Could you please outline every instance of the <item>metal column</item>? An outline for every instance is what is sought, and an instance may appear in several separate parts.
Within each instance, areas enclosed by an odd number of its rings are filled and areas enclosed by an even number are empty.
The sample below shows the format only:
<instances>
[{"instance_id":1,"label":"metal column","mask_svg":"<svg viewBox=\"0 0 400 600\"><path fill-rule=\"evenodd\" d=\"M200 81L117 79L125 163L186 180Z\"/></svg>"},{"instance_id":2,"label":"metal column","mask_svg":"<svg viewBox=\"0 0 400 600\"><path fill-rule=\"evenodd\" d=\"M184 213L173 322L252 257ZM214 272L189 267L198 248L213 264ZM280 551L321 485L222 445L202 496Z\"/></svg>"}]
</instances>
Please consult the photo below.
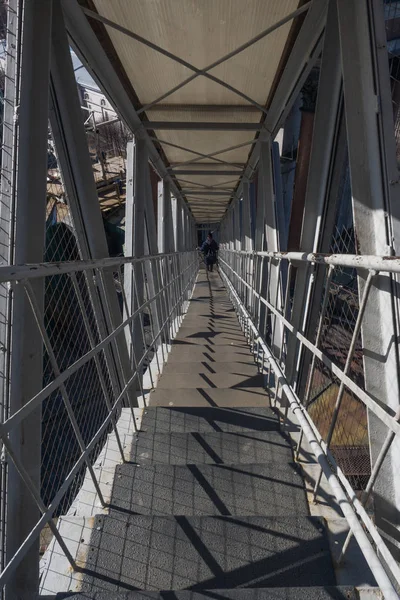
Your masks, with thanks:
<instances>
[{"instance_id":1,"label":"metal column","mask_svg":"<svg viewBox=\"0 0 400 600\"><path fill-rule=\"evenodd\" d=\"M26 0L24 8L22 51L21 89L19 109L18 184L18 197L16 217L15 258L16 263L39 262L43 261L45 239L45 221L47 178L47 149L51 26L52 16L52 0ZM43 387L43 346L42 339L23 286L17 286L14 293L12 331L11 399L10 404L11 413L15 413ZM11 559L39 518L37 506L11 463L9 467L7 517L7 560ZM40 490L41 470L41 408L31 413L10 435L10 441L16 455L24 466L36 488ZM39 539L37 539L15 572L6 588L6 598L10 600L27 600L37 596L39 580ZM32 284L38 305L43 311L44 297L44 279L37 279Z\"/></svg>"},{"instance_id":2,"label":"metal column","mask_svg":"<svg viewBox=\"0 0 400 600\"><path fill-rule=\"evenodd\" d=\"M169 238L171 235L171 225L170 221L171 215L171 196L169 183L163 180L158 183L158 249L160 253L170 252L169 246L170 243Z\"/></svg>"},{"instance_id":3,"label":"metal column","mask_svg":"<svg viewBox=\"0 0 400 600\"><path fill-rule=\"evenodd\" d=\"M109 255L106 237L84 128L81 108L60 1L55 0L54 9L51 62L51 96L50 119L52 130L56 145L58 157L79 248L82 259L100 259ZM103 274L104 288L91 290L96 314L96 320L103 338L123 321L112 272ZM125 336L119 335L116 340L118 357L114 355L114 365L110 373L111 379L117 377L120 391L132 375ZM103 322L103 314L108 315L108 310L104 310L106 304L110 308L110 322ZM131 402L136 403L134 392L131 388L128 392Z\"/></svg>"},{"instance_id":4,"label":"metal column","mask_svg":"<svg viewBox=\"0 0 400 600\"><path fill-rule=\"evenodd\" d=\"M242 209L242 249L248 252L253 251L253 241L251 233L251 211L250 202L249 183L247 179L242 185L243 186ZM251 256L245 258L245 280L249 285L253 286L253 274L254 262ZM246 287L245 292L246 306L251 312L252 298L251 291Z\"/></svg>"},{"instance_id":5,"label":"metal column","mask_svg":"<svg viewBox=\"0 0 400 600\"><path fill-rule=\"evenodd\" d=\"M380 13L372 13L371 3L343 0L337 0L349 155L355 233L359 253L390 256L400 240L393 238L393 222L398 220L399 200L399 181L389 182L384 168L388 147L383 131L379 97L390 94L390 80L380 78L377 54L381 49L373 26L383 28L383 6ZM394 290L392 277L379 274L374 280L362 325L362 334L365 386L368 393L395 412L399 406L399 375L396 339L399 331L397 319L397 294ZM398 476L400 467L400 449L398 440L393 444L374 487L375 507L377 523L389 537L398 537L394 542L398 545L400 535L396 535L400 505L400 481ZM376 459L385 436L385 427L369 412L369 431L372 462ZM361 296L365 281L359 276L359 292ZM396 202L387 196L389 191L396 194Z\"/></svg>"},{"instance_id":6,"label":"metal column","mask_svg":"<svg viewBox=\"0 0 400 600\"><path fill-rule=\"evenodd\" d=\"M305 252L318 251L318 246L325 207L328 197L337 134L340 123L341 91L342 87L341 78L340 52L338 35L337 12L335 2L331 2L329 8L320 73L309 170L306 193L299 250ZM292 311L292 322L296 330L303 331L307 321L311 286L313 281L310 277L310 267L305 264L300 264L297 269ZM289 336L285 372L286 376L291 383L295 382L300 362L298 349L299 345L294 336ZM315 306L320 306L321 298L314 297ZM326 235L330 236L327 230Z\"/></svg>"},{"instance_id":7,"label":"metal column","mask_svg":"<svg viewBox=\"0 0 400 600\"><path fill-rule=\"evenodd\" d=\"M2 266L13 262L13 236L16 184L16 168L15 159L17 148L17 134L16 107L19 103L18 97L19 89L19 70L20 42L18 33L19 13L17 0L9 0L7 12L6 56L4 92L2 137L0 217L1 221L0 236L0 259ZM3 422L8 416L9 402L10 335L11 319L11 291L8 285L4 283L0 287L0 413ZM0 502L0 564L2 570L5 565L6 521L7 488L7 462L0 462L0 487L2 491Z\"/></svg>"},{"instance_id":8,"label":"metal column","mask_svg":"<svg viewBox=\"0 0 400 600\"><path fill-rule=\"evenodd\" d=\"M144 256L145 252L145 208L147 189L147 182L149 166L148 161L148 154L145 142L141 139L137 139L135 145L133 173L134 196L133 207L133 241L132 246L133 252L132 256L139 257ZM144 290L143 271L141 265L137 264L132 267L132 285L133 305L135 311L144 301ZM138 363L143 353L145 345L141 320L143 315L139 314L133 322L134 347L133 350Z\"/></svg>"},{"instance_id":9,"label":"metal column","mask_svg":"<svg viewBox=\"0 0 400 600\"><path fill-rule=\"evenodd\" d=\"M134 238L133 234L134 212L134 167L135 145L134 141L128 141L127 146L126 171L126 191L125 214L125 233L124 256L134 256ZM124 306L124 313L123 317L125 321L134 311L135 300L133 268L131 264L124 265L124 287L127 307ZM133 335L133 324L128 325L131 331L125 331L125 335L128 348L131 365L134 366L134 349L132 345Z\"/></svg>"}]
</instances>

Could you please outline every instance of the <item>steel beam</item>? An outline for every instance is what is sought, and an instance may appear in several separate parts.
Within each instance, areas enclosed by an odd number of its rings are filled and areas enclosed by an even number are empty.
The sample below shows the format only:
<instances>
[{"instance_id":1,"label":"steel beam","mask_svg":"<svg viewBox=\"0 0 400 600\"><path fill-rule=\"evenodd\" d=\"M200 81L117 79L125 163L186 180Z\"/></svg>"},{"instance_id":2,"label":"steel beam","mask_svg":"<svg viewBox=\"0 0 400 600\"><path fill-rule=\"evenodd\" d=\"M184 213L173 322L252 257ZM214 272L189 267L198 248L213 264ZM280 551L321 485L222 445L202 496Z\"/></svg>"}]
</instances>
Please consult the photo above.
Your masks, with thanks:
<instances>
[{"instance_id":1,"label":"steel beam","mask_svg":"<svg viewBox=\"0 0 400 600\"><path fill-rule=\"evenodd\" d=\"M190 176L236 176L241 177L241 171L235 170L217 170L205 169L193 170L177 169L173 169L173 174L177 176L181 175Z\"/></svg>"},{"instance_id":2,"label":"steel beam","mask_svg":"<svg viewBox=\"0 0 400 600\"><path fill-rule=\"evenodd\" d=\"M266 227L258 237L258 243L270 252L278 252L278 243L277 226L275 212L275 197L273 177L272 148L271 141L266 141L261 143L260 154L260 158L258 174L258 196L257 203L261 227ZM267 298L267 288L270 302L274 305L279 293L279 262L273 259L269 261L269 267L267 270L267 262L262 260L260 276L260 293L263 297ZM267 322L267 315L264 304L260 309L259 319L260 329L264 336L268 326L271 334L275 330L276 340L281 340L281 327L280 323L274 324L276 320L271 314L270 319L270 323ZM271 340L271 345L275 346L275 340Z\"/></svg>"},{"instance_id":3,"label":"steel beam","mask_svg":"<svg viewBox=\"0 0 400 600\"><path fill-rule=\"evenodd\" d=\"M170 233L170 226L168 222L170 214L170 210L167 208L171 206L171 196L169 183L165 181L160 181L158 184L158 247L160 254L171 250L166 249L168 244L168 240Z\"/></svg>"},{"instance_id":4,"label":"steel beam","mask_svg":"<svg viewBox=\"0 0 400 600\"><path fill-rule=\"evenodd\" d=\"M189 195L194 196L194 195L203 196L218 196L229 197L233 194L233 190L220 191L208 190L210 191L204 190L200 190L196 189L194 190L184 189L183 187L182 191L185 195Z\"/></svg>"},{"instance_id":5,"label":"steel beam","mask_svg":"<svg viewBox=\"0 0 400 600\"><path fill-rule=\"evenodd\" d=\"M48 116L52 8L53 0L26 0L24 7L22 49L21 85L19 109L18 180L18 199L16 213L15 260L17 264L43 261L46 217ZM23 286L17 286L14 292L13 306L11 384L10 413L15 413L43 387L43 342ZM8 473L7 532L6 560L10 561L39 519L38 506L10 460ZM28 473L34 486L40 491L41 473L41 409L33 412L17 427L10 433L10 442L13 452ZM37 595L39 582L39 537L11 576L6 589L6 600L27 600ZM31 283L40 311L44 310L44 278Z\"/></svg>"},{"instance_id":6,"label":"steel beam","mask_svg":"<svg viewBox=\"0 0 400 600\"><path fill-rule=\"evenodd\" d=\"M359 253L389 256L393 253L393 243L398 244L400 240L391 240L391 221L399 218L387 193L390 187L385 168L386 147L382 121L377 93L390 94L390 81L380 78L377 54L380 43L386 44L386 40L377 40L376 35L377 26L384 31L382 6L379 14L372 11L371 3L337 0L343 76L355 234ZM391 277L380 274L375 280L370 295L362 328L362 338L365 385L367 392L395 413L398 408L400 400L397 342L399 331L397 314L398 298ZM375 515L377 524L394 543L393 548L399 545L398 516L400 508L399 454L400 446L397 440L390 450L374 488ZM376 460L385 435L384 426L369 412L369 432L372 463ZM364 280L360 276L358 280L360 297L364 286Z\"/></svg>"},{"instance_id":7,"label":"steel beam","mask_svg":"<svg viewBox=\"0 0 400 600\"><path fill-rule=\"evenodd\" d=\"M188 165L197 163L201 161L206 158L211 158L212 160L216 160L215 157L221 154L244 147L255 144L257 140L253 139L232 146L226 147L208 154L204 154L196 152L192 150L187 150L200 156L198 158L192 159L178 163L178 164L174 163L174 168ZM236 168L244 168L246 165L240 165L232 163L228 163ZM218 162L226 162L222 161L218 160ZM151 139L157 139L156 137Z\"/></svg>"},{"instance_id":8,"label":"steel beam","mask_svg":"<svg viewBox=\"0 0 400 600\"><path fill-rule=\"evenodd\" d=\"M288 229L287 225L288 221L287 214L285 214L285 208L283 198L283 193L282 178L279 145L277 142L273 142L272 147L272 153L273 171L276 209L276 217L278 233L278 248L281 252L287 249L287 241Z\"/></svg>"},{"instance_id":9,"label":"steel beam","mask_svg":"<svg viewBox=\"0 0 400 600\"><path fill-rule=\"evenodd\" d=\"M51 98L50 121L56 145L59 162L67 195L81 257L85 259L101 259L109 256L107 241L102 217L84 128L80 103L63 16L60 0L54 0L54 11L51 60L51 79L50 84ZM104 273L103 285L96 289L92 281L88 282L100 335L104 337L121 322L122 317L114 280L113 273ZM117 380L117 385L120 391L131 376L129 356L124 335L116 339L116 350L113 354L114 367L110 366L110 377ZM136 402L134 391L130 390L130 401Z\"/></svg>"},{"instance_id":10,"label":"steel beam","mask_svg":"<svg viewBox=\"0 0 400 600\"><path fill-rule=\"evenodd\" d=\"M134 184L133 223L133 256L138 257L144 256L146 252L145 243L145 211L146 199L148 191L147 182L149 167L147 145L143 139L135 139L135 145L133 174ZM142 265L135 264L132 268L133 274L134 311L144 302L144 282ZM143 332L143 321L142 316L140 313L137 318L133 321L134 355L138 363L143 353L145 346L145 342Z\"/></svg>"},{"instance_id":11,"label":"steel beam","mask_svg":"<svg viewBox=\"0 0 400 600\"><path fill-rule=\"evenodd\" d=\"M325 207L329 194L330 176L334 158L341 105L342 79L340 57L340 49L337 18L337 10L335 2L331 2L328 13L318 90L309 170L307 184L299 250L306 252L314 252L319 250L320 230L324 215ZM310 269L308 265L299 265L297 271L292 310L292 322L295 328L303 332L308 319L309 300L314 279L310 277ZM299 343L293 336L289 336L285 368L286 375L291 384L295 383L300 362ZM320 306L321 298L314 297L315 306ZM318 290L322 295L322 288Z\"/></svg>"},{"instance_id":12,"label":"steel beam","mask_svg":"<svg viewBox=\"0 0 400 600\"><path fill-rule=\"evenodd\" d=\"M318 245L318 252L327 254L331 251L331 247L337 215L337 211L343 192L343 183L347 175L348 162L345 119L342 113L338 118L338 127L337 138L333 147L331 172L329 176L329 184L327 188L324 211L322 216L321 233ZM321 308L321 301L326 283L326 269L317 264L314 268L312 285L310 287L310 293L307 299L308 305L308 314L304 324L304 333L310 340L316 331ZM312 357L309 352L302 352L301 362L299 366L299 377L297 385L297 393L302 399L306 390L307 380ZM297 271L301 277L302 270Z\"/></svg>"},{"instance_id":13,"label":"steel beam","mask_svg":"<svg viewBox=\"0 0 400 600\"><path fill-rule=\"evenodd\" d=\"M259 110L256 106L249 104L237 105L233 104L167 104L157 103L159 104L149 107L146 112L150 111L179 113L184 112L190 112L194 111L204 113L224 113L228 112L249 113L255 115L259 115Z\"/></svg>"},{"instance_id":14,"label":"steel beam","mask_svg":"<svg viewBox=\"0 0 400 600\"><path fill-rule=\"evenodd\" d=\"M134 183L135 145L134 141L128 141L127 145L126 168L126 191L125 214L125 232L124 257L134 256L134 238L133 234L134 214ZM124 307L124 321L132 315L135 309L135 297L133 269L132 265L124 265L123 275L126 304ZM125 330L126 341L129 351L130 362L132 368L134 365L134 350L132 342L133 338L133 324L129 323L128 331Z\"/></svg>"},{"instance_id":15,"label":"steel beam","mask_svg":"<svg viewBox=\"0 0 400 600\"><path fill-rule=\"evenodd\" d=\"M6 55L4 90L2 140L1 164L0 231L0 265L7 265L13 263L13 233L15 218L16 177L17 127L15 116L15 110L19 103L17 98L19 85L17 77L20 53L19 25L19 13L17 0L9 0L7 14ZM10 361L11 355L10 341L11 317L11 290L7 284L2 284L0 288L0 344L2 348L0 355L0 415L3 423L8 416L9 406ZM6 557L6 518L7 496L7 463L3 460L0 465L0 487L2 491L0 499L0 569L4 570Z\"/></svg>"},{"instance_id":16,"label":"steel beam","mask_svg":"<svg viewBox=\"0 0 400 600\"><path fill-rule=\"evenodd\" d=\"M143 127L147 130L178 130L178 131L182 130L195 131L199 130L204 131L252 131L256 132L262 130L264 126L260 123L221 122L196 122L192 121L188 122L182 121L143 121Z\"/></svg>"},{"instance_id":17,"label":"steel beam","mask_svg":"<svg viewBox=\"0 0 400 600\"><path fill-rule=\"evenodd\" d=\"M209 154L205 154L177 144L164 140L162 140L154 136L149 136L151 140L158 142L160 144L162 144L193 154L199 158L190 161L186 161L182 163L175 163L174 166L180 166L186 164L190 164L206 158L211 158L213 162L240 169L244 167L242 163L241 165L222 160L215 157L218 153L223 153L230 150L222 150L221 152Z\"/></svg>"},{"instance_id":18,"label":"steel beam","mask_svg":"<svg viewBox=\"0 0 400 600\"><path fill-rule=\"evenodd\" d=\"M134 108L132 101L100 43L76 0L62 0L66 24L71 43L85 67L103 90L127 127L134 132L137 139L144 138L148 147L149 157L160 177L169 181L172 193L177 197L181 197L181 193L163 162L158 151L147 133L142 127L142 122Z\"/></svg>"}]
</instances>

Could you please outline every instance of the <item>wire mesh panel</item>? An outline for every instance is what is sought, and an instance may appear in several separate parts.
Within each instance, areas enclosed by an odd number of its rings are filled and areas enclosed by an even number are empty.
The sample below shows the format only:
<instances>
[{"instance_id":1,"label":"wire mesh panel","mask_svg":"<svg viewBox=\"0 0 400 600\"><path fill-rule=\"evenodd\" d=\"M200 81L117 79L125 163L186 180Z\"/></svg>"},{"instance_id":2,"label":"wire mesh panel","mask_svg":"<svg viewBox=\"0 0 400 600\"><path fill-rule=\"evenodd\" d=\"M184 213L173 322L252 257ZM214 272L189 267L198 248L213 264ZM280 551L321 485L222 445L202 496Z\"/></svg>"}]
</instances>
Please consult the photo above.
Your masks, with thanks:
<instances>
[{"instance_id":1,"label":"wire mesh panel","mask_svg":"<svg viewBox=\"0 0 400 600\"><path fill-rule=\"evenodd\" d=\"M359 312L359 296L356 268L336 267L331 277L327 294L327 302L323 315L319 316L322 326L319 347L324 354L343 371L345 369ZM330 444L334 456L355 489L364 489L371 471L369 446L367 409L359 399L346 388L343 397ZM309 413L325 441L328 436L340 387L340 381L320 359L314 361L314 370L310 370L309 375L307 404ZM332 253L339 254L347 253L354 254L355 243L353 225L341 223L340 228L336 225L331 247ZM361 332L356 338L351 360L347 371L348 375L360 388L364 390L363 359Z\"/></svg>"},{"instance_id":2,"label":"wire mesh panel","mask_svg":"<svg viewBox=\"0 0 400 600\"><path fill-rule=\"evenodd\" d=\"M388 262L385 257L361 256L350 254L304 254L300 252L277 253L267 252L246 253L223 247L220 252L221 272L259 367L267 376L273 406L280 409L285 421L289 406L300 422L301 432L296 452L298 458L304 434L307 438L337 498L342 497L341 508L349 501L366 527L395 577L399 580L398 566L389 547L385 543L364 508L379 470L396 435L400 436L398 417L385 408L364 390L363 353L361 341L361 330L371 297L370 293L375 279L379 273L400 271L400 259L395 258ZM313 281L318 267L324 275L324 287L319 313L317 331L308 336L293 326L291 277L294 265L306 267L309 282ZM292 383L286 375L287 341L292 335L299 342L298 359L302 350L312 355L306 388L300 395L297 386L299 379ZM367 414L370 410L387 429L380 456L371 473ZM265 292L261 293L262 281L256 278L252 287L238 268L241 256L251 256L256 264L268 261L268 281ZM279 283L282 292L271 296L271 270L279 264ZM266 313L267 331L258 329L261 305ZM322 473L321 469L314 486L314 498L318 492ZM252 299L241 292L243 285L247 287ZM334 244L343 243L343 234L339 240L335 231ZM281 337L276 338L277 322L281 325ZM254 314L250 312L254 304L259 306ZM366 489L366 494L360 496L357 491ZM362 282L361 293L357 285ZM349 536L343 551L348 547Z\"/></svg>"},{"instance_id":3,"label":"wire mesh panel","mask_svg":"<svg viewBox=\"0 0 400 600\"><path fill-rule=\"evenodd\" d=\"M55 526L54 518L67 510L80 489L84 476L90 476L103 507L105 503L93 466L108 433L113 431L118 443L119 437L115 424L124 404L133 409L136 403L130 393L140 379L145 369L155 369L150 359L162 345L162 352L157 354L156 369L160 373L160 363L166 359L167 343L175 335L197 275L198 257L196 252L150 256L144 259L114 258L86 262L77 260L78 252L72 232L64 227L47 230L47 256L62 256L63 260L27 268L27 272L15 277L21 267L0 267L0 271L14 272L12 286L20 285L25 292L43 342L44 356L42 389L24 405L22 409L3 420L1 434L5 450L41 514L33 532L38 536L46 525L57 538L68 557L68 552ZM32 481L9 441L20 425L33 412L38 410L42 413L42 472L40 490ZM126 340L125 334L137 315L145 323L145 315L149 318L144 347L140 356L136 356L129 375L124 374L116 389L110 377L110 361L118 368L120 358L117 340ZM146 278L146 294L139 305L122 316L124 298L121 274L123 267L132 262L137 265L136 273ZM102 317L110 325L109 293L120 295L121 322L110 329L106 339L100 336L97 321ZM25 540L17 554L0 575L0 584L4 584L29 547L29 541ZM31 282L32 277L45 277L45 301L43 312ZM111 273L115 288L108 292L104 284ZM103 315L98 315L96 297L102 301ZM45 546L50 539L45 529L47 538L41 543ZM119 450L123 459L123 448L119 441Z\"/></svg>"}]
</instances>

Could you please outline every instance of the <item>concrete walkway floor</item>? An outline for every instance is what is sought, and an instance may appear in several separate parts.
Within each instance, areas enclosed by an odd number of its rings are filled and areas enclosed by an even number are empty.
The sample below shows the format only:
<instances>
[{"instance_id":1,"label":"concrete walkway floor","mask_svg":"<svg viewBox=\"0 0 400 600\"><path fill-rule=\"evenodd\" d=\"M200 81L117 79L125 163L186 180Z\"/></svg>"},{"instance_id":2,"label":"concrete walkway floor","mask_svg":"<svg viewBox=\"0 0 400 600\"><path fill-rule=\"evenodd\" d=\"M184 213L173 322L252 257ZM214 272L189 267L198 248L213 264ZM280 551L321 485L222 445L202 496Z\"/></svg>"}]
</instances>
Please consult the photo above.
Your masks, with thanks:
<instances>
[{"instance_id":1,"label":"concrete walkway floor","mask_svg":"<svg viewBox=\"0 0 400 600\"><path fill-rule=\"evenodd\" d=\"M208 273L200 271L196 286L186 315L173 345L169 358L156 389L150 396L150 406L202 406L206 407L265 406L269 403L263 384L263 375L259 374L240 327L235 312L217 272Z\"/></svg>"},{"instance_id":2,"label":"concrete walkway floor","mask_svg":"<svg viewBox=\"0 0 400 600\"><path fill-rule=\"evenodd\" d=\"M144 411L140 431L135 434L128 459L116 467L108 512L93 514L89 539L83 533L81 541L87 543L83 568L69 586L71 598L103 600L140 600L144 598L186 600L232 599L237 600L340 600L357 598L352 587L337 587L325 519L310 515L303 478L294 461L290 437L282 433L278 418L269 405L269 398L218 273L200 272L190 305L156 388L150 395L150 404ZM70 532L76 515L64 524Z\"/></svg>"}]
</instances>

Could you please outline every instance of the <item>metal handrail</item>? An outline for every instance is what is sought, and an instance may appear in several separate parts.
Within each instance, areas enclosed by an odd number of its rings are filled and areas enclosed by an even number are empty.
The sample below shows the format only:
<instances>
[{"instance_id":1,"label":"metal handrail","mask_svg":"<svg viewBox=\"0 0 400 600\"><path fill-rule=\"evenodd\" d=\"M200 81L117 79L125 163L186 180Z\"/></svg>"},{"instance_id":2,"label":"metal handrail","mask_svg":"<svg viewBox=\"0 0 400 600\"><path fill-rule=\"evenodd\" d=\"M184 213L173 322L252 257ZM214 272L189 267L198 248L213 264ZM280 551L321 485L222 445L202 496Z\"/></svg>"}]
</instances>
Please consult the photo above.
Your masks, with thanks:
<instances>
[{"instance_id":1,"label":"metal handrail","mask_svg":"<svg viewBox=\"0 0 400 600\"><path fill-rule=\"evenodd\" d=\"M3 268L0 280L10 282L11 286L22 286L27 296L36 323L53 368L54 379L0 425L0 438L5 452L29 491L34 503L42 515L5 566L0 575L0 587L6 584L47 523L74 570L78 567L52 519L66 493L85 464L102 505L106 506L91 460L91 454L111 426L119 440L116 424L117 413L126 399L133 415L133 406L128 392L134 383L139 380L146 361L154 348L161 347L164 361L163 339L169 341L176 335L177 329L174 320L183 318L184 308L195 282L199 261L195 251L142 256L138 258L130 257L56 263L46 263ZM119 270L122 265L138 265L153 265L146 277L143 270L137 271L133 277L133 291L138 301L136 276L154 278L153 285L155 292L145 300L136 304L136 308L104 338L97 342L94 334L89 336L91 348L65 369L61 371L46 330L43 312L30 281L39 277L53 277L69 275L86 330L90 325L89 313L92 309L92 302L86 308L75 273L81 272L85 275L80 284L87 288L89 277L99 286L104 273ZM40 491L26 470L12 444L9 435L56 390L59 390L80 447L80 454L47 507L44 503ZM145 310L150 310L154 319L158 324L158 331L151 325L151 337L140 358L133 356L132 370L128 379L124 378L117 395L111 401L105 392L106 385L102 374L100 381L107 410L105 417L90 441L85 442L74 414L65 384L69 378L92 359L96 359L115 342L117 336L123 334ZM125 292L122 286L125 312L127 308ZM122 444L118 445L122 460L124 460ZM101 364L96 361L98 375ZM108 309L108 299L103 309ZM149 371L152 380L150 364ZM156 350L157 365L159 369Z\"/></svg>"},{"instance_id":2,"label":"metal handrail","mask_svg":"<svg viewBox=\"0 0 400 600\"><path fill-rule=\"evenodd\" d=\"M349 482L338 466L329 449L304 406L288 381L281 366L255 325L250 314L243 303L234 284L225 270L229 271L237 286L247 284L240 275L224 258L220 257L220 272L230 294L232 300L238 312L242 327L253 344L257 346L257 358L261 347L263 359L267 362L277 378L277 384L285 394L290 407L297 418L302 432L308 441L316 459L326 477L334 495L365 558L385 598L392 600L399 598L397 592L385 569L380 557L381 555L396 581L400 585L400 569L376 527L367 514L362 504L358 499ZM223 249L230 255L259 255L282 259L287 255L273 253L251 253L228 249ZM375 549L362 526L365 526L377 549ZM273 312L286 324L287 322L277 310ZM257 296L260 303L264 299L251 288L252 293ZM390 436L385 446L387 451L392 440ZM345 261L338 258L337 264L343 265ZM368 288L364 297L366 302L368 295ZM297 260L303 260L296 252ZM308 261L306 256L304 262L314 262ZM268 308L273 308L268 302ZM328 265L333 263L324 262Z\"/></svg>"}]
</instances>

